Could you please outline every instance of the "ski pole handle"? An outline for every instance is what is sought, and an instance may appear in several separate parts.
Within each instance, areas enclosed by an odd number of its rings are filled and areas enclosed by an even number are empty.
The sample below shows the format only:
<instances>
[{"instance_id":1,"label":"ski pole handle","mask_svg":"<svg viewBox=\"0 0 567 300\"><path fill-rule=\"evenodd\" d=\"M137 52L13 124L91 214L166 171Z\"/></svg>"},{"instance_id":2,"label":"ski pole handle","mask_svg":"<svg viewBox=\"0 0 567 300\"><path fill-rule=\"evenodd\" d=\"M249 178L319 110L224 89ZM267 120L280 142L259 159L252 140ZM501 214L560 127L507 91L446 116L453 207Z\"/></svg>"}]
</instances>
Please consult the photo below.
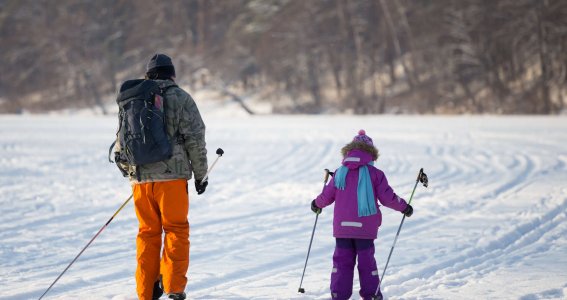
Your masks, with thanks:
<instances>
[{"instance_id":1,"label":"ski pole handle","mask_svg":"<svg viewBox=\"0 0 567 300\"><path fill-rule=\"evenodd\" d=\"M330 174L331 172L330 173L329 169L325 169L324 185L326 185L327 182Z\"/></svg>"},{"instance_id":2,"label":"ski pole handle","mask_svg":"<svg viewBox=\"0 0 567 300\"><path fill-rule=\"evenodd\" d=\"M205 175L201 181L201 183L205 182L208 178L209 175L212 170L220 157L224 154L224 151L220 148L219 147L216 151L217 157Z\"/></svg>"},{"instance_id":3,"label":"ski pole handle","mask_svg":"<svg viewBox=\"0 0 567 300\"><path fill-rule=\"evenodd\" d=\"M428 178L426 174L423 169L422 167L419 172L417 177L416 182L412 191L408 204L411 204L416 188L419 183L422 183L423 186L427 188L428 186Z\"/></svg>"}]
</instances>

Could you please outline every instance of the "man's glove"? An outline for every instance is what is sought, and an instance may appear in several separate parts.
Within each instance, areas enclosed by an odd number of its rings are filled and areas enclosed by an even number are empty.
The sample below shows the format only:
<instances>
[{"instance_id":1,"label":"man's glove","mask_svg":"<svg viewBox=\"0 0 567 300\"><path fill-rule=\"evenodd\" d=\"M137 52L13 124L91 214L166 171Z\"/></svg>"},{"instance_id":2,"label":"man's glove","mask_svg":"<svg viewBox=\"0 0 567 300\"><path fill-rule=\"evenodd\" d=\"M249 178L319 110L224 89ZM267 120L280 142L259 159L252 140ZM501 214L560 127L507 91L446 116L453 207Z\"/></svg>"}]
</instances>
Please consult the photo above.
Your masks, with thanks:
<instances>
[{"instance_id":1,"label":"man's glove","mask_svg":"<svg viewBox=\"0 0 567 300\"><path fill-rule=\"evenodd\" d=\"M198 195L200 195L204 193L208 184L208 182L207 180L203 181L199 180L195 180L195 188L197 192Z\"/></svg>"},{"instance_id":2,"label":"man's glove","mask_svg":"<svg viewBox=\"0 0 567 300\"><path fill-rule=\"evenodd\" d=\"M314 199L311 203L311 209L314 213L319 214L322 212L322 209L317 206L315 201Z\"/></svg>"},{"instance_id":3,"label":"man's glove","mask_svg":"<svg viewBox=\"0 0 567 300\"><path fill-rule=\"evenodd\" d=\"M412 213L413 215L413 210L412 206L408 204L406 208L402 211L402 215L403 214L407 217L411 217Z\"/></svg>"}]
</instances>

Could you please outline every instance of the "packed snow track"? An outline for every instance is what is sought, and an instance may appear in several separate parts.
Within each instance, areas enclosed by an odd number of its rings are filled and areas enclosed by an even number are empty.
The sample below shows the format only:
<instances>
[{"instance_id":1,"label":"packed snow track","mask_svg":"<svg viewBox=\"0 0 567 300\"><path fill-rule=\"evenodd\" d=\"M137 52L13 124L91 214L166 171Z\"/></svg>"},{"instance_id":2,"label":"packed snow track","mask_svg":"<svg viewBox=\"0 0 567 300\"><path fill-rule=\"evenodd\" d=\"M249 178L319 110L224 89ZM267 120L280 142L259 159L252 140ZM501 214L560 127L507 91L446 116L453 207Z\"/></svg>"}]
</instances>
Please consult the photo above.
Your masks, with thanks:
<instances>
[{"instance_id":1,"label":"packed snow track","mask_svg":"<svg viewBox=\"0 0 567 300\"><path fill-rule=\"evenodd\" d=\"M226 151L212 172L206 193L199 196L190 188L191 249L187 291L188 299L330 299L329 282L334 244L332 233L332 209L325 209L319 219L303 285L306 294L297 293L314 219L309 203L321 191L324 168L333 170L339 166L341 148L363 127L382 153L376 166L384 170L391 185L400 196L408 198L420 167L424 168L430 180L429 188L418 186L413 201L414 215L405 222L382 286L387 299L567 299L567 117L524 117L296 116L209 117L205 116L210 163L216 158L215 151L219 146ZM131 193L130 185L107 159L108 147L114 136L117 122L114 116L0 116L0 299L37 299ZM131 202L112 222L52 289L45 299L135 299L135 240L138 224ZM378 267L383 268L402 214L382 207L384 219L376 244ZM359 299L355 282L354 299Z\"/></svg>"}]
</instances>

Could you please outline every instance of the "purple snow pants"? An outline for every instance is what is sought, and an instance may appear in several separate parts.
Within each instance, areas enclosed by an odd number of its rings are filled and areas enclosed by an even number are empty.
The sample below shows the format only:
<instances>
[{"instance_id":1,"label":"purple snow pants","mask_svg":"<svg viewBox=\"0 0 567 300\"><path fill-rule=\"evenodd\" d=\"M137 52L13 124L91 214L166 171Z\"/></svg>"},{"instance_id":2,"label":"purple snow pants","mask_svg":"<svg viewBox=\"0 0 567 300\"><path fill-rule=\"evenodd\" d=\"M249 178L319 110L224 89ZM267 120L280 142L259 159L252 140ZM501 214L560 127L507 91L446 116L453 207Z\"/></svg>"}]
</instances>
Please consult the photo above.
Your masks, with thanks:
<instances>
[{"instance_id":1,"label":"purple snow pants","mask_svg":"<svg viewBox=\"0 0 567 300\"><path fill-rule=\"evenodd\" d=\"M374 240L368 239L358 239L336 238L336 246L333 258L333 268L331 276L331 283L330 287L332 295L332 299L349 299L352 295L355 260L358 256L358 270L361 289L359 293L362 298L366 300L372 298L379 284L379 279L376 262L374 257L375 251L374 244Z\"/></svg>"}]
</instances>

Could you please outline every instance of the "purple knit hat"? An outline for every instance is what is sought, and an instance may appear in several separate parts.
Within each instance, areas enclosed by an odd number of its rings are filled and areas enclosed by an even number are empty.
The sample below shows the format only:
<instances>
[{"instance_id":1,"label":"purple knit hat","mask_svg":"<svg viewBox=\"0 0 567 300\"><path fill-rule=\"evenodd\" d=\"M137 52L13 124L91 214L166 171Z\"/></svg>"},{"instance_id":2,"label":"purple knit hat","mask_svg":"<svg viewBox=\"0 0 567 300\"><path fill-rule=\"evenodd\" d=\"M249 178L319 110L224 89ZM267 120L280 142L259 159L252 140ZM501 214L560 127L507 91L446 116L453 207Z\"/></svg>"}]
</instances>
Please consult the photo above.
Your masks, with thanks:
<instances>
[{"instance_id":1,"label":"purple knit hat","mask_svg":"<svg viewBox=\"0 0 567 300\"><path fill-rule=\"evenodd\" d=\"M360 131L359 129L358 135L353 138L353 141L362 142L368 145L373 146L373 140L368 136L366 134L365 130L361 129Z\"/></svg>"},{"instance_id":2,"label":"purple knit hat","mask_svg":"<svg viewBox=\"0 0 567 300\"><path fill-rule=\"evenodd\" d=\"M373 140L368 136L367 136L365 131L362 129L358 131L358 135L354 137L352 141L343 147L341 150L342 155L346 158L348 154L351 150L357 149L362 150L372 155L373 160L377 160L379 156L379 152L377 148L373 144Z\"/></svg>"}]
</instances>

